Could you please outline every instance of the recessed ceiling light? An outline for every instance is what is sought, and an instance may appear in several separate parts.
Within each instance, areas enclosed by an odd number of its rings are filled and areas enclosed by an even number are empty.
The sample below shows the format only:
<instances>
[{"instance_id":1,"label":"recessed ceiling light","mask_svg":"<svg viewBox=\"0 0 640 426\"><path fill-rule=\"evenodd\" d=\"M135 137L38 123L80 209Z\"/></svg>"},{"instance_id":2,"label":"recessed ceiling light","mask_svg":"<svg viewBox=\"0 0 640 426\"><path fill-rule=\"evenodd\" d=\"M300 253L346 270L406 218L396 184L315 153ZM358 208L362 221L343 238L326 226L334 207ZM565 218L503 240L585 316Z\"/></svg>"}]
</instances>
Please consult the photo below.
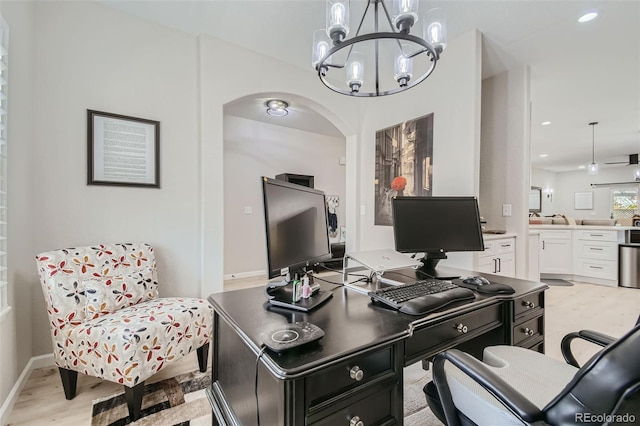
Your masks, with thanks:
<instances>
[{"instance_id":1,"label":"recessed ceiling light","mask_svg":"<svg viewBox=\"0 0 640 426\"><path fill-rule=\"evenodd\" d=\"M539 157L542 158L548 157L548 154L540 154Z\"/></svg>"},{"instance_id":2,"label":"recessed ceiling light","mask_svg":"<svg viewBox=\"0 0 640 426\"><path fill-rule=\"evenodd\" d=\"M580 169L584 169L587 167L585 165L581 165L577 167Z\"/></svg>"},{"instance_id":3,"label":"recessed ceiling light","mask_svg":"<svg viewBox=\"0 0 640 426\"><path fill-rule=\"evenodd\" d=\"M551 122L549 121L545 121L541 123L541 125L546 126L551 124Z\"/></svg>"},{"instance_id":4,"label":"recessed ceiling light","mask_svg":"<svg viewBox=\"0 0 640 426\"><path fill-rule=\"evenodd\" d=\"M578 22L583 23L588 22L594 19L598 16L598 13L596 12L588 12L580 17L578 20Z\"/></svg>"},{"instance_id":5,"label":"recessed ceiling light","mask_svg":"<svg viewBox=\"0 0 640 426\"><path fill-rule=\"evenodd\" d=\"M277 99L271 99L266 102L265 105L268 108L266 112L271 116L282 117L287 115L288 113L287 107L289 106L287 102Z\"/></svg>"}]
</instances>

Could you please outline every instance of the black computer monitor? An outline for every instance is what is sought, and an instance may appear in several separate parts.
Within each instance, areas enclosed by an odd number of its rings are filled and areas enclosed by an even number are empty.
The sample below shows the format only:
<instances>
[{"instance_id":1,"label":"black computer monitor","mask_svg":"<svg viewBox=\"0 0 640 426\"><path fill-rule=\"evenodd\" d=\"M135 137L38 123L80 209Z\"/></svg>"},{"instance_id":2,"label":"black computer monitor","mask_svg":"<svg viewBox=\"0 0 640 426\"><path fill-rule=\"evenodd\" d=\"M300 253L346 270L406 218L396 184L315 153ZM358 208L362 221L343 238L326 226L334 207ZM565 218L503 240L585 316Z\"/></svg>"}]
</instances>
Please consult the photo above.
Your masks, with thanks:
<instances>
[{"instance_id":1,"label":"black computer monitor","mask_svg":"<svg viewBox=\"0 0 640 426\"><path fill-rule=\"evenodd\" d=\"M269 279L289 274L293 279L293 274L302 271L305 267L310 266L331 258L331 252L328 231L327 211L324 192L284 181L263 177L263 188L264 210L267 250L268 272Z\"/></svg>"},{"instance_id":2,"label":"black computer monitor","mask_svg":"<svg viewBox=\"0 0 640 426\"><path fill-rule=\"evenodd\" d=\"M396 251L407 253L424 253L423 266L420 270L433 277L440 278L451 278L439 275L436 270L437 263L442 259L447 259L446 252L479 251L484 251L484 246L477 200L475 197L405 197L397 196L392 199L393 226Z\"/></svg>"}]
</instances>

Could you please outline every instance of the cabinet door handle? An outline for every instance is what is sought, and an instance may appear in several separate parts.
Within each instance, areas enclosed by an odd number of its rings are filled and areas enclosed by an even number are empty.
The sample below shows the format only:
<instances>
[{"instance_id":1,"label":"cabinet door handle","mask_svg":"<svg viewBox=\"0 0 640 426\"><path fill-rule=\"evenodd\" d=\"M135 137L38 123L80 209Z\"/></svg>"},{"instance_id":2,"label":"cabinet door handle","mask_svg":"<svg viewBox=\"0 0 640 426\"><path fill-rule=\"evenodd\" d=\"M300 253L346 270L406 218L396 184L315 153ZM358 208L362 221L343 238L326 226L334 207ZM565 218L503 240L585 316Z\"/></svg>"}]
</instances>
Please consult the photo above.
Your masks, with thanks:
<instances>
[{"instance_id":1,"label":"cabinet door handle","mask_svg":"<svg viewBox=\"0 0 640 426\"><path fill-rule=\"evenodd\" d=\"M497 259L498 263L498 268L497 272L501 272L501 258L499 258Z\"/></svg>"},{"instance_id":2,"label":"cabinet door handle","mask_svg":"<svg viewBox=\"0 0 640 426\"><path fill-rule=\"evenodd\" d=\"M349 373L351 378L356 381L360 381L364 378L364 374L363 370L358 367L360 366L355 366L351 368Z\"/></svg>"},{"instance_id":3,"label":"cabinet door handle","mask_svg":"<svg viewBox=\"0 0 640 426\"><path fill-rule=\"evenodd\" d=\"M542 248L544 251L545 247L545 242L543 239L542 244Z\"/></svg>"},{"instance_id":4,"label":"cabinet door handle","mask_svg":"<svg viewBox=\"0 0 640 426\"><path fill-rule=\"evenodd\" d=\"M353 416L350 421L349 426L365 426L364 422L358 417L360 416Z\"/></svg>"}]
</instances>

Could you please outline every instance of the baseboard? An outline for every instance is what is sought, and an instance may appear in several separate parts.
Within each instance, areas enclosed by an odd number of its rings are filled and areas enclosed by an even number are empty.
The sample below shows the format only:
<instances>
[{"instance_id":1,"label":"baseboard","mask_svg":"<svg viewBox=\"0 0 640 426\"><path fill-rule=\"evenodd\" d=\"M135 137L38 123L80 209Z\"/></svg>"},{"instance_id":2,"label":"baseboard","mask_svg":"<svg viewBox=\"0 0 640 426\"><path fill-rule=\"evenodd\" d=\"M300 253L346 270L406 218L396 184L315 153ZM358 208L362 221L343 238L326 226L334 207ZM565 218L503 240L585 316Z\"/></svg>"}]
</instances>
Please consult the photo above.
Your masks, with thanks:
<instances>
[{"instance_id":1,"label":"baseboard","mask_svg":"<svg viewBox=\"0 0 640 426\"><path fill-rule=\"evenodd\" d=\"M223 278L224 281L245 278L249 278L259 276L266 276L266 272L265 270L261 270L259 271L252 271L239 273L229 274L224 275Z\"/></svg>"},{"instance_id":2,"label":"baseboard","mask_svg":"<svg viewBox=\"0 0 640 426\"><path fill-rule=\"evenodd\" d=\"M28 380L32 371L35 369L45 367L54 366L55 364L53 353L34 357L32 357L23 370L15 384L0 408L0 425L8 424L8 420L14 405L17 399Z\"/></svg>"}]
</instances>

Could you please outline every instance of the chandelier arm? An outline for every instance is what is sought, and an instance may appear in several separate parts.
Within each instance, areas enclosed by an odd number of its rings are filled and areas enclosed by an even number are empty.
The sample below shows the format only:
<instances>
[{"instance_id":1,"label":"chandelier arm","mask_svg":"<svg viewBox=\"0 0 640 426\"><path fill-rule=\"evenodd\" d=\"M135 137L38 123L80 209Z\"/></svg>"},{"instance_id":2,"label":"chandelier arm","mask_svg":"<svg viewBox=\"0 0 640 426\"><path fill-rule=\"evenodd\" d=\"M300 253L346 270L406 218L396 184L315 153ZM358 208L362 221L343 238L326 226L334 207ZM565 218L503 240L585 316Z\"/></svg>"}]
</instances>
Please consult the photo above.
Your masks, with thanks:
<instances>
[{"instance_id":1,"label":"chandelier arm","mask_svg":"<svg viewBox=\"0 0 640 426\"><path fill-rule=\"evenodd\" d=\"M380 95L379 80L379 39L375 39L375 54L374 52L375 60L375 85L376 95ZM375 18L374 27L374 32L377 33L379 32L378 17L378 1L375 2L374 9L374 20ZM383 7L386 13L386 9L383 1L382 3Z\"/></svg>"},{"instance_id":2,"label":"chandelier arm","mask_svg":"<svg viewBox=\"0 0 640 426\"><path fill-rule=\"evenodd\" d=\"M391 32L398 33L400 33L394 29L394 26L392 20L384 2L385 1L381 1L379 2L383 4L382 5L387 21L391 30ZM378 3L377 1L376 4ZM377 20L377 15L376 18Z\"/></svg>"},{"instance_id":3,"label":"chandelier arm","mask_svg":"<svg viewBox=\"0 0 640 426\"><path fill-rule=\"evenodd\" d=\"M363 14L357 29L355 35L355 37L359 36L359 34L365 19L367 15L370 4L370 3L368 0L366 5L365 10Z\"/></svg>"}]
</instances>

